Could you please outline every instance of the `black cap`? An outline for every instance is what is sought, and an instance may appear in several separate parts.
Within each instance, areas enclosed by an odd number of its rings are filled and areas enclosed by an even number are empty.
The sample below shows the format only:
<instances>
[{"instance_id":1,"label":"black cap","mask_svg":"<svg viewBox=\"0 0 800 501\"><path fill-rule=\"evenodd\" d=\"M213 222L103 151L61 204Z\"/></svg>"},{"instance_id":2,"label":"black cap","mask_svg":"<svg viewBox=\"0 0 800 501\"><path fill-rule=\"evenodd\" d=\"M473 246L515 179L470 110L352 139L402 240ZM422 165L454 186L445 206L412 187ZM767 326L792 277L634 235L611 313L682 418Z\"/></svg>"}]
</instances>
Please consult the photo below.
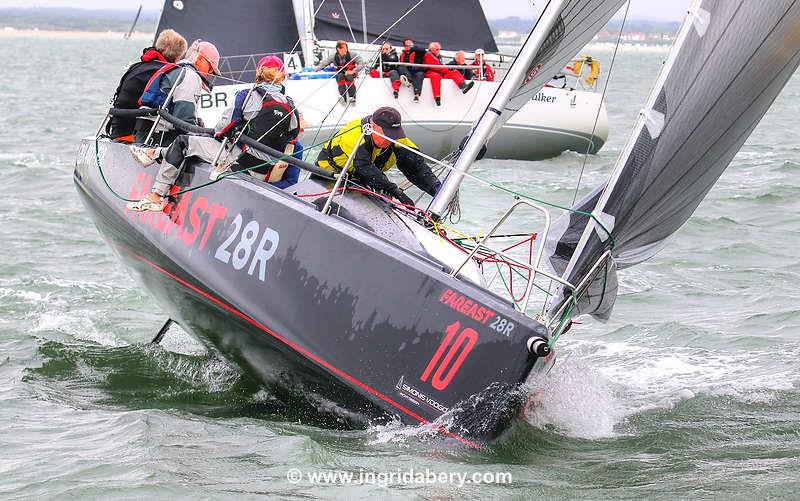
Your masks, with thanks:
<instances>
[{"instance_id":1,"label":"black cap","mask_svg":"<svg viewBox=\"0 0 800 501\"><path fill-rule=\"evenodd\" d=\"M407 137L401 125L401 115L394 107L380 107L372 114L371 119L373 123L381 127L384 135L392 139L397 140Z\"/></svg>"}]
</instances>

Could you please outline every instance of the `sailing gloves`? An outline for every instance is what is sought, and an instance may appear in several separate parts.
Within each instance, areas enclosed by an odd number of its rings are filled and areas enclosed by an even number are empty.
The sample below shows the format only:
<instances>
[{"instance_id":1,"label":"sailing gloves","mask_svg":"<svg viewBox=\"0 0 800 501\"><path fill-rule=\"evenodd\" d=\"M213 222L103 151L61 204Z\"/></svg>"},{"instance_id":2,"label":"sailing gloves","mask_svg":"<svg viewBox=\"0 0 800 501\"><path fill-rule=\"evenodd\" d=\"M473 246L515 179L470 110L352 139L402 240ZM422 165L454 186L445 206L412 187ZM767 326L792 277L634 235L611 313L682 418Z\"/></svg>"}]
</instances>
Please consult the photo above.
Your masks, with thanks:
<instances>
[{"instance_id":1,"label":"sailing gloves","mask_svg":"<svg viewBox=\"0 0 800 501\"><path fill-rule=\"evenodd\" d=\"M420 156L402 148L396 148L397 167L413 184L431 196L435 195L441 184L428 166ZM408 205L414 205L414 201L409 197L394 183L390 181L383 171L374 164L368 161L363 162L355 161L354 168L357 178L369 188L386 193L402 203Z\"/></svg>"},{"instance_id":2,"label":"sailing gloves","mask_svg":"<svg viewBox=\"0 0 800 501\"><path fill-rule=\"evenodd\" d=\"M397 147L395 151L397 159L397 167L405 176L412 183L423 191L432 196L435 196L441 184L437 177L433 173L422 157L407 149Z\"/></svg>"},{"instance_id":3,"label":"sailing gloves","mask_svg":"<svg viewBox=\"0 0 800 501\"><path fill-rule=\"evenodd\" d=\"M415 205L413 200L404 193L400 188L395 185L394 191L388 193L395 199L403 204L413 206Z\"/></svg>"}]
</instances>

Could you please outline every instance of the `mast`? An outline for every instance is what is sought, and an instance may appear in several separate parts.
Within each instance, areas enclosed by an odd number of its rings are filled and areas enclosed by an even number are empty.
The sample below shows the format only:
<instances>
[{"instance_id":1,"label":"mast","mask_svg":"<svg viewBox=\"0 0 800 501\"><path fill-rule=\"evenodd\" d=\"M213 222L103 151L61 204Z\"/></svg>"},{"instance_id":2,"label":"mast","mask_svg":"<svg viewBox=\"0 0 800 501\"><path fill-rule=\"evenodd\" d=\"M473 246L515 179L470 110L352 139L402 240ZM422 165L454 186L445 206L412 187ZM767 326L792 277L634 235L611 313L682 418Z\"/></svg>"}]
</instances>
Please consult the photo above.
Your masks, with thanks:
<instances>
[{"instance_id":1,"label":"mast","mask_svg":"<svg viewBox=\"0 0 800 501\"><path fill-rule=\"evenodd\" d=\"M500 119L502 111L508 102L523 84L526 78L532 78L539 68L531 68L531 64L552 30L559 21L561 12L568 0L550 0L541 15L534 28L523 45L519 54L506 75L487 108L475 124L469 137L445 181L428 208L435 219L441 216L457 192L464 177L461 173L467 172L477 157L482 147L491 136Z\"/></svg>"},{"instance_id":2,"label":"mast","mask_svg":"<svg viewBox=\"0 0 800 501\"><path fill-rule=\"evenodd\" d=\"M368 38L367 19L366 14L366 0L361 0L362 21L362 25L363 43L368 44L369 43Z\"/></svg>"},{"instance_id":3,"label":"mast","mask_svg":"<svg viewBox=\"0 0 800 501\"><path fill-rule=\"evenodd\" d=\"M142 9L142 4L140 4L129 32L125 35L124 34L124 39L126 40L130 39L139 19Z\"/></svg>"},{"instance_id":4,"label":"mast","mask_svg":"<svg viewBox=\"0 0 800 501\"><path fill-rule=\"evenodd\" d=\"M293 8L295 16L300 44L303 55L303 66L308 67L314 65L314 13L313 0L292 0Z\"/></svg>"}]
</instances>

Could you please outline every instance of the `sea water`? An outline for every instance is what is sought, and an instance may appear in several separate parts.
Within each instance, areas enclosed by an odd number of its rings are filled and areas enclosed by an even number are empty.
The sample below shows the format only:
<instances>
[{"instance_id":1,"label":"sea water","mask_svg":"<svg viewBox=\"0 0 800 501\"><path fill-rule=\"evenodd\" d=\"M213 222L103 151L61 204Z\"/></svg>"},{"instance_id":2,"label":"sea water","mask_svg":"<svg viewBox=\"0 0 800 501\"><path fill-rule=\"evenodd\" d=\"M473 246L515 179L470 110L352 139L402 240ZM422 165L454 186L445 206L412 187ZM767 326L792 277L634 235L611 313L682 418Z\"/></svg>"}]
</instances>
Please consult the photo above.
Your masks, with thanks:
<instances>
[{"instance_id":1,"label":"sea water","mask_svg":"<svg viewBox=\"0 0 800 501\"><path fill-rule=\"evenodd\" d=\"M146 345L165 318L158 304L128 275L93 226L73 187L72 174L79 138L94 134L125 65L139 55L141 40L1 36L0 61L4 76L0 91L0 243L0 497L61 497L324 498L520 499L553 498L741 498L796 497L800 491L800 246L800 151L797 122L800 77L793 78L713 190L667 248L647 263L621 273L621 291L612 319L604 324L586 319L558 341L559 359L550 374L534 383L538 402L506 438L482 451L466 450L413 427L391 424L360 430L332 430L309 421L175 327L158 348ZM546 162L484 161L473 171L479 176L562 205L583 194L604 180L618 155L667 52L619 52L606 94L611 133L607 144L596 157L567 153ZM462 191L463 225L480 229L494 221L510 203L508 197L468 184ZM607 77L613 52L597 51Z\"/></svg>"}]
</instances>

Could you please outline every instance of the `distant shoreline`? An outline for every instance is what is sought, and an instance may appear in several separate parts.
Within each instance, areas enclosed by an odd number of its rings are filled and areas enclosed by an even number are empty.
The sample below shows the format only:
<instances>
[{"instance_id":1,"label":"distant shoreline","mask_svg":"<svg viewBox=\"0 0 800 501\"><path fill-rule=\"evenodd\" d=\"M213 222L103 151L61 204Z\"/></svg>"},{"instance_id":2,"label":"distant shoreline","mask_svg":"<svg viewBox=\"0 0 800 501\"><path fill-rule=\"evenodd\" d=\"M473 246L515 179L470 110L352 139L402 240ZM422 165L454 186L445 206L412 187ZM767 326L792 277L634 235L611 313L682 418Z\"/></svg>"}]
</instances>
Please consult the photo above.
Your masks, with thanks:
<instances>
[{"instance_id":1,"label":"distant shoreline","mask_svg":"<svg viewBox=\"0 0 800 501\"><path fill-rule=\"evenodd\" d=\"M20 38L27 37L73 39L122 39L125 33L116 31L95 31L19 29L5 27L0 30L0 38ZM667 44L648 44L625 42L619 45L619 50L626 52L630 51L637 52L668 52L672 45ZM602 42L592 41L585 47L583 51L605 51L614 50L616 44L609 42ZM130 39L139 40L154 40L154 33L134 32ZM500 44L504 49L518 51L518 45L510 45Z\"/></svg>"},{"instance_id":2,"label":"distant shoreline","mask_svg":"<svg viewBox=\"0 0 800 501\"><path fill-rule=\"evenodd\" d=\"M110 39L122 39L126 33L113 31L91 31L69 30L49 30L27 29L18 29L9 27L5 27L0 30L0 38L30 37L51 38L88 39L95 39L99 38ZM154 33L145 33L135 32L131 35L131 39L142 40L153 40Z\"/></svg>"}]
</instances>

